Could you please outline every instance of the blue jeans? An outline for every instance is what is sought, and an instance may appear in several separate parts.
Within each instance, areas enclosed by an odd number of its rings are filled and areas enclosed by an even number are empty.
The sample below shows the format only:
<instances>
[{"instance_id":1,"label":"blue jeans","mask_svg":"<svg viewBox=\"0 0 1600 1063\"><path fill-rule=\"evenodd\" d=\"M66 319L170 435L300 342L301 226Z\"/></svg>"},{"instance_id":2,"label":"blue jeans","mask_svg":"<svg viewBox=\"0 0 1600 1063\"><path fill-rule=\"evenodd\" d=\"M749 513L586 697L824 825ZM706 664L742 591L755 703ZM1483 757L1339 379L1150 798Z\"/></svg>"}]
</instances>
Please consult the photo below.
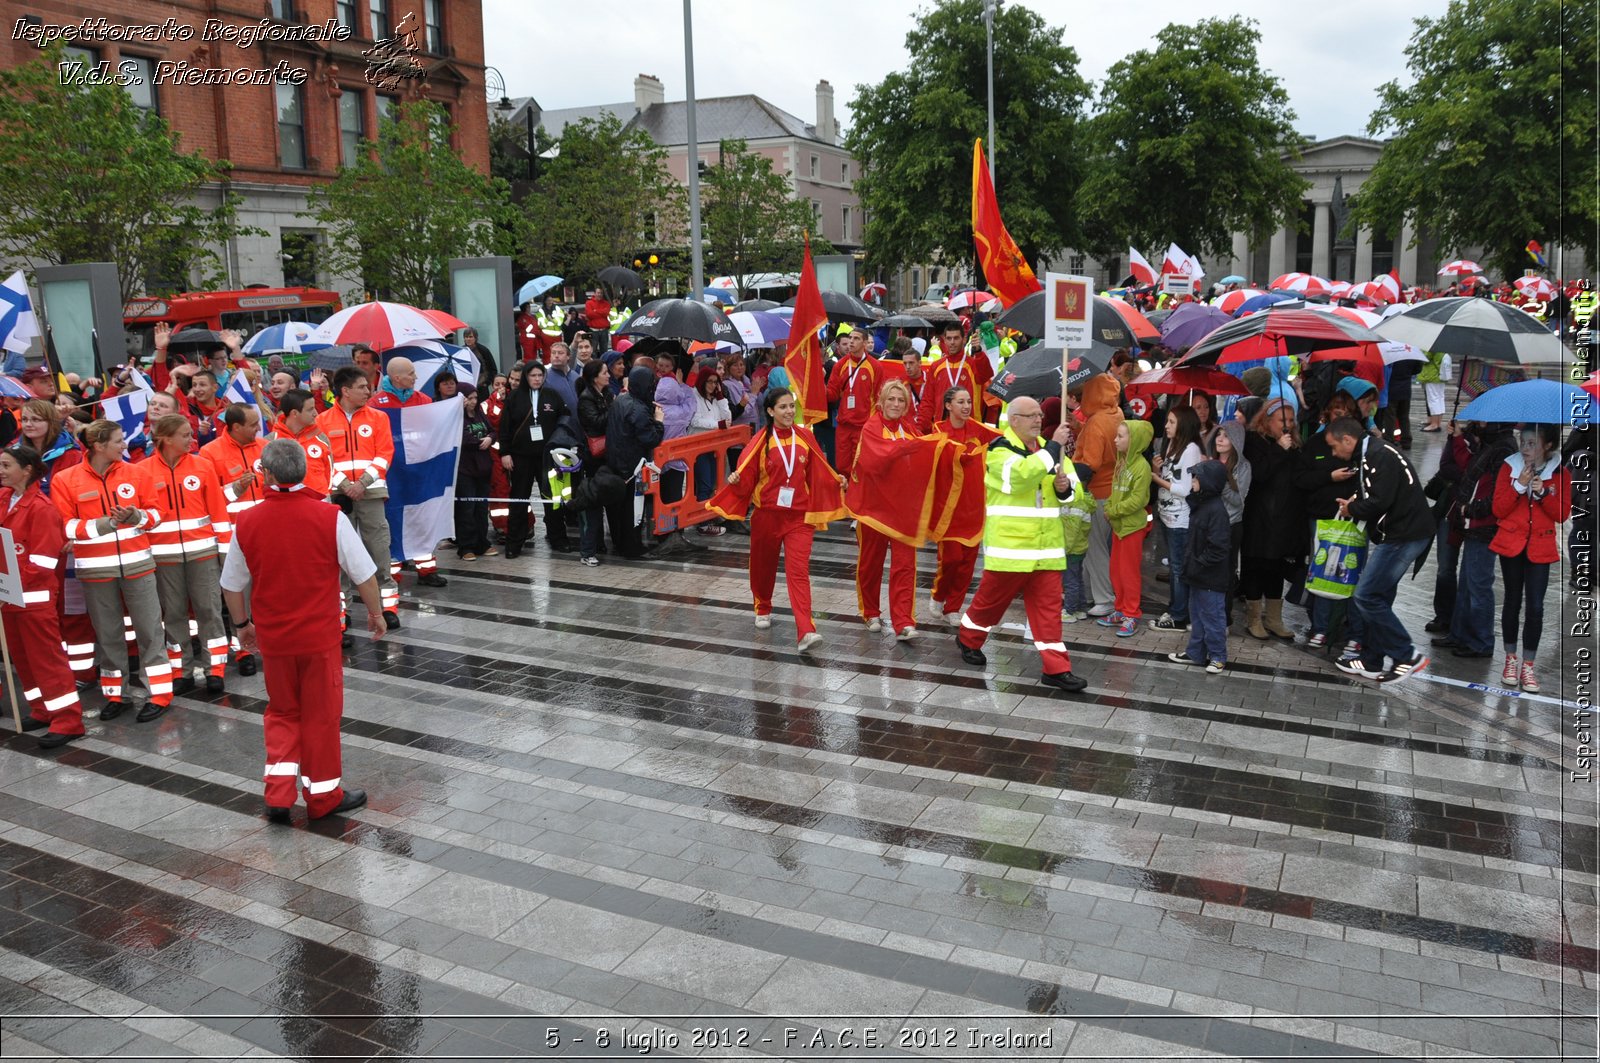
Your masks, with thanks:
<instances>
[{"instance_id":1,"label":"blue jeans","mask_svg":"<svg viewBox=\"0 0 1600 1063\"><path fill-rule=\"evenodd\" d=\"M1165 528L1170 572L1171 599L1168 612L1175 621L1183 624L1189 620L1190 608L1189 604L1190 590L1184 579L1183 567L1189 528L1185 527L1169 527Z\"/></svg>"},{"instance_id":2,"label":"blue jeans","mask_svg":"<svg viewBox=\"0 0 1600 1063\"><path fill-rule=\"evenodd\" d=\"M1462 544L1455 608L1451 619L1450 634L1452 639L1470 651L1482 653L1492 651L1494 646L1494 557L1486 540L1465 539Z\"/></svg>"},{"instance_id":3,"label":"blue jeans","mask_svg":"<svg viewBox=\"0 0 1600 1063\"><path fill-rule=\"evenodd\" d=\"M1204 662L1227 661L1227 630L1226 613L1227 597L1226 592L1196 588L1189 592L1190 616L1192 627L1186 653L1192 660Z\"/></svg>"},{"instance_id":4,"label":"blue jeans","mask_svg":"<svg viewBox=\"0 0 1600 1063\"><path fill-rule=\"evenodd\" d=\"M1363 624L1363 660L1371 667L1381 666L1384 656L1399 662L1410 660L1416 650L1410 636L1394 612L1393 605L1399 583L1413 563L1427 551L1433 539L1429 538L1370 545L1367 560L1351 601Z\"/></svg>"},{"instance_id":5,"label":"blue jeans","mask_svg":"<svg viewBox=\"0 0 1600 1063\"><path fill-rule=\"evenodd\" d=\"M1076 612L1085 611L1088 604L1084 600L1083 566L1084 554L1067 555L1065 568L1062 573L1063 612Z\"/></svg>"},{"instance_id":6,"label":"blue jeans","mask_svg":"<svg viewBox=\"0 0 1600 1063\"><path fill-rule=\"evenodd\" d=\"M720 455L715 453L700 454L695 460L694 471L694 486L696 499L702 501L709 499L716 490L717 476L717 465Z\"/></svg>"}]
</instances>

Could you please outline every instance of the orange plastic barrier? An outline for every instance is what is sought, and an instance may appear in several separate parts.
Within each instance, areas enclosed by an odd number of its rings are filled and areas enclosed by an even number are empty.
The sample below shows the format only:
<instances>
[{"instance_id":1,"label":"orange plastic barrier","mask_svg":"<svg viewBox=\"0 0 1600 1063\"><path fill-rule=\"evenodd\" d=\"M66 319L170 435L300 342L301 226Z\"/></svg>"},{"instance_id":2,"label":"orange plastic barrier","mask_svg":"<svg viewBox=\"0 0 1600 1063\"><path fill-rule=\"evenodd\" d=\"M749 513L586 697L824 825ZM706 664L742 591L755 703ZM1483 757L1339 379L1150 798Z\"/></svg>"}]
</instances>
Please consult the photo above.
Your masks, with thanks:
<instances>
[{"instance_id":1,"label":"orange plastic barrier","mask_svg":"<svg viewBox=\"0 0 1600 1063\"><path fill-rule=\"evenodd\" d=\"M688 467L683 498L674 502L664 502L660 496L660 476L645 468L642 481L645 497L653 500L653 531L658 536L706 522L716 517L701 500L695 499L693 470L696 458L707 453L725 454L731 448L747 444L752 435L751 427L744 425L714 431L692 434L660 444L655 448L651 460L657 468L663 468L671 461L683 461ZM715 490L726 484L727 461L717 462Z\"/></svg>"}]
</instances>

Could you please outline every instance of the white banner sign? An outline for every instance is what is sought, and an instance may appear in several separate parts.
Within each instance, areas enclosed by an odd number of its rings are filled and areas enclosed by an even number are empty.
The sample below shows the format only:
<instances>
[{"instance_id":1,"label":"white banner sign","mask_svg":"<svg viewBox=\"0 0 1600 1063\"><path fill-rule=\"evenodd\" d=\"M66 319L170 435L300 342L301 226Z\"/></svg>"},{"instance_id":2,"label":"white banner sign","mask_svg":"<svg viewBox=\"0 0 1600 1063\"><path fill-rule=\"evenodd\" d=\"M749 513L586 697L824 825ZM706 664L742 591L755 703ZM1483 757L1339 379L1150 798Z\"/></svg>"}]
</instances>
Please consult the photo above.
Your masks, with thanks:
<instances>
[{"instance_id":1,"label":"white banner sign","mask_svg":"<svg viewBox=\"0 0 1600 1063\"><path fill-rule=\"evenodd\" d=\"M1067 349L1087 349L1092 345L1093 281L1089 277L1052 273L1045 273L1046 306L1045 341L1048 347Z\"/></svg>"}]
</instances>

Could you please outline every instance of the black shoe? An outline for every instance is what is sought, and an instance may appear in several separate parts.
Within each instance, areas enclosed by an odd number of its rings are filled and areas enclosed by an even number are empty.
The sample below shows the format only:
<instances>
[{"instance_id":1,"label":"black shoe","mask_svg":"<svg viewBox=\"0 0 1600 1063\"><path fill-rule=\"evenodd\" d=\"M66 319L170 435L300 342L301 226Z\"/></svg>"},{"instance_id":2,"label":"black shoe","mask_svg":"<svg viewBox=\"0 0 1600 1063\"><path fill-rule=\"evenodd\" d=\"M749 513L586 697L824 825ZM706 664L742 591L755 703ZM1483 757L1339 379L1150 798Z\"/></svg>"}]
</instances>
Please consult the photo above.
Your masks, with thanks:
<instances>
[{"instance_id":1,"label":"black shoe","mask_svg":"<svg viewBox=\"0 0 1600 1063\"><path fill-rule=\"evenodd\" d=\"M266 805L265 809L268 820L275 824L288 825L291 821L291 808L279 806Z\"/></svg>"},{"instance_id":2,"label":"black shoe","mask_svg":"<svg viewBox=\"0 0 1600 1063\"><path fill-rule=\"evenodd\" d=\"M1452 656L1459 658L1476 659L1488 658L1494 655L1492 650L1474 650L1461 644L1453 644Z\"/></svg>"},{"instance_id":3,"label":"black shoe","mask_svg":"<svg viewBox=\"0 0 1600 1063\"><path fill-rule=\"evenodd\" d=\"M367 802L367 795L364 790L354 789L346 789L342 801L330 811L330 815L348 812L365 806Z\"/></svg>"},{"instance_id":4,"label":"black shoe","mask_svg":"<svg viewBox=\"0 0 1600 1063\"><path fill-rule=\"evenodd\" d=\"M113 720L122 714L126 706L121 702L109 702L98 712L98 719L102 721L108 721Z\"/></svg>"},{"instance_id":5,"label":"black shoe","mask_svg":"<svg viewBox=\"0 0 1600 1063\"><path fill-rule=\"evenodd\" d=\"M448 585L448 580L435 572L419 575L417 584L433 587L443 587Z\"/></svg>"},{"instance_id":6,"label":"black shoe","mask_svg":"<svg viewBox=\"0 0 1600 1063\"><path fill-rule=\"evenodd\" d=\"M136 721L141 723L153 721L167 712L171 705L161 705L154 702L148 702L136 713Z\"/></svg>"},{"instance_id":7,"label":"black shoe","mask_svg":"<svg viewBox=\"0 0 1600 1063\"><path fill-rule=\"evenodd\" d=\"M55 749L83 737L83 734L69 734L52 732L40 737L38 741L38 747L42 749Z\"/></svg>"},{"instance_id":8,"label":"black shoe","mask_svg":"<svg viewBox=\"0 0 1600 1063\"><path fill-rule=\"evenodd\" d=\"M208 675L205 681L207 691L211 693L220 693L224 692L225 686L222 676Z\"/></svg>"},{"instance_id":9,"label":"black shoe","mask_svg":"<svg viewBox=\"0 0 1600 1063\"><path fill-rule=\"evenodd\" d=\"M550 542L549 546L552 551L565 554L576 552L577 548L566 542Z\"/></svg>"},{"instance_id":10,"label":"black shoe","mask_svg":"<svg viewBox=\"0 0 1600 1063\"><path fill-rule=\"evenodd\" d=\"M354 644L354 637L347 631L342 634L341 641L341 649L351 649Z\"/></svg>"},{"instance_id":11,"label":"black shoe","mask_svg":"<svg viewBox=\"0 0 1600 1063\"><path fill-rule=\"evenodd\" d=\"M512 560L519 558L521 552L521 548L508 546L504 552L505 559Z\"/></svg>"},{"instance_id":12,"label":"black shoe","mask_svg":"<svg viewBox=\"0 0 1600 1063\"><path fill-rule=\"evenodd\" d=\"M395 630L401 627L400 620L397 611L384 611L383 616L387 630Z\"/></svg>"},{"instance_id":13,"label":"black shoe","mask_svg":"<svg viewBox=\"0 0 1600 1063\"><path fill-rule=\"evenodd\" d=\"M22 731L32 731L46 728L49 726L48 721L37 720L31 717L27 717L23 719L22 726Z\"/></svg>"},{"instance_id":14,"label":"black shoe","mask_svg":"<svg viewBox=\"0 0 1600 1063\"><path fill-rule=\"evenodd\" d=\"M1435 619L1430 621L1424 625L1424 632L1431 633L1448 632L1449 628L1449 622Z\"/></svg>"},{"instance_id":15,"label":"black shoe","mask_svg":"<svg viewBox=\"0 0 1600 1063\"><path fill-rule=\"evenodd\" d=\"M173 692L174 696L179 696L187 694L193 691L196 687L196 683L192 676L186 675L174 681L173 688Z\"/></svg>"},{"instance_id":16,"label":"black shoe","mask_svg":"<svg viewBox=\"0 0 1600 1063\"><path fill-rule=\"evenodd\" d=\"M1041 674L1041 683L1065 691L1074 693L1083 691L1089 685L1086 679L1075 676L1072 672L1053 674Z\"/></svg>"},{"instance_id":17,"label":"black shoe","mask_svg":"<svg viewBox=\"0 0 1600 1063\"><path fill-rule=\"evenodd\" d=\"M963 663L977 667L981 667L987 664L987 657L981 649L968 647L960 643L958 637L958 645Z\"/></svg>"},{"instance_id":18,"label":"black shoe","mask_svg":"<svg viewBox=\"0 0 1600 1063\"><path fill-rule=\"evenodd\" d=\"M236 662L236 667L239 674L246 677L256 675L258 671L258 663L257 658L253 655L240 656Z\"/></svg>"},{"instance_id":19,"label":"black shoe","mask_svg":"<svg viewBox=\"0 0 1600 1063\"><path fill-rule=\"evenodd\" d=\"M1432 646L1444 648L1455 647L1461 645L1452 635L1446 633L1441 635L1437 635L1431 640Z\"/></svg>"}]
</instances>

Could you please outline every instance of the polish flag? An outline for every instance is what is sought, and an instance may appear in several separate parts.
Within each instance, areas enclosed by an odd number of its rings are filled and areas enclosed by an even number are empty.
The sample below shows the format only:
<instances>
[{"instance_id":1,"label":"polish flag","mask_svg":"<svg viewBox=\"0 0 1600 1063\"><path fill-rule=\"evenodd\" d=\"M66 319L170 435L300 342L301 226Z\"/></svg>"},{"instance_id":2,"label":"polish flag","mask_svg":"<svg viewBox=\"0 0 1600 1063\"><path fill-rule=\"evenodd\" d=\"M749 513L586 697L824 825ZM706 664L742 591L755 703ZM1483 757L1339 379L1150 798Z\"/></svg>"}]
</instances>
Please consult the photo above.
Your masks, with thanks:
<instances>
[{"instance_id":1,"label":"polish flag","mask_svg":"<svg viewBox=\"0 0 1600 1063\"><path fill-rule=\"evenodd\" d=\"M1148 262L1137 250L1130 246L1129 251L1129 272L1140 285L1154 285L1158 279L1155 271Z\"/></svg>"}]
</instances>

